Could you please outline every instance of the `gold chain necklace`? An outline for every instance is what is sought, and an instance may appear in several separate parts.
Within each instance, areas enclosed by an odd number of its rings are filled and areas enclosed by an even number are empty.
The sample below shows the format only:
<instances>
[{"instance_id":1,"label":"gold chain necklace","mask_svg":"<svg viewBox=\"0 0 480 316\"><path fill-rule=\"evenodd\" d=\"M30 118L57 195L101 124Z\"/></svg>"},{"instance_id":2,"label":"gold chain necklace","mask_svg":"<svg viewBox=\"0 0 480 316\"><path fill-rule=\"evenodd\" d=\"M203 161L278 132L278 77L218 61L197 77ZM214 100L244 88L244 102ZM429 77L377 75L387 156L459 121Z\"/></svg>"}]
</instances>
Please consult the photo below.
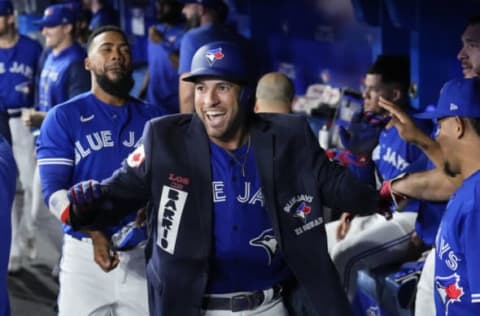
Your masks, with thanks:
<instances>
[{"instance_id":1,"label":"gold chain necklace","mask_svg":"<svg viewBox=\"0 0 480 316\"><path fill-rule=\"evenodd\" d=\"M247 143L247 147L246 151L243 156L243 161L241 161L229 150L225 150L226 152L235 162L237 164L241 167L241 172L243 177L245 177L245 165L248 159L249 151L250 151L251 143L250 134L248 137Z\"/></svg>"}]
</instances>

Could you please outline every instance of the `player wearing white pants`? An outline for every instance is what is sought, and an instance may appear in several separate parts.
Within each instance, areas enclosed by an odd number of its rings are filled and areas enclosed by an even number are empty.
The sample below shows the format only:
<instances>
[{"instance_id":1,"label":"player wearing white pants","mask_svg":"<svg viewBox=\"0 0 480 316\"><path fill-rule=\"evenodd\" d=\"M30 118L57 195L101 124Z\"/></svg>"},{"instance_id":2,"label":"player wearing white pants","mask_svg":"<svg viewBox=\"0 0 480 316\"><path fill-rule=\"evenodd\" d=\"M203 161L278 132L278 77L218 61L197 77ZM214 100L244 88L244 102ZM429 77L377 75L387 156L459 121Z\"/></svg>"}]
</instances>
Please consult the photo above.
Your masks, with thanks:
<instances>
[{"instance_id":1,"label":"player wearing white pants","mask_svg":"<svg viewBox=\"0 0 480 316\"><path fill-rule=\"evenodd\" d=\"M258 307L252 310L244 311L234 312L227 310L205 310L203 316L265 316L288 316L288 313L285 307L281 298L275 299L271 299L266 296L265 302ZM236 293L234 294L224 295L221 297L231 297L231 296L240 294L242 293Z\"/></svg>"},{"instance_id":2,"label":"player wearing white pants","mask_svg":"<svg viewBox=\"0 0 480 316\"><path fill-rule=\"evenodd\" d=\"M29 128L25 127L22 122L20 116L20 109L17 109L9 121L12 138L12 148L19 172L19 186L20 192L16 194L12 212L12 241L10 263L10 270L16 270L20 268L23 256L34 257L33 241L34 237L34 221L32 215L32 191L34 172L36 163L34 157L34 138Z\"/></svg>"},{"instance_id":3,"label":"player wearing white pants","mask_svg":"<svg viewBox=\"0 0 480 316\"><path fill-rule=\"evenodd\" d=\"M33 178L32 211L31 209L35 234L35 245L37 252L37 261L50 267L53 268L58 265L61 253L63 240L63 233L61 223L49 210L43 200L39 170L37 165Z\"/></svg>"},{"instance_id":4,"label":"player wearing white pants","mask_svg":"<svg viewBox=\"0 0 480 316\"><path fill-rule=\"evenodd\" d=\"M58 300L59 316L108 316L112 315L119 316L134 316L148 315L148 297L145 272L144 247L137 247L131 250L118 252L120 263L115 269L107 273L102 270L94 261L93 246L90 238L77 239L65 233L63 249L63 254L60 264L60 281L62 285ZM83 287L86 283L89 286Z\"/></svg>"},{"instance_id":5,"label":"player wearing white pants","mask_svg":"<svg viewBox=\"0 0 480 316\"><path fill-rule=\"evenodd\" d=\"M424 266L419 280L417 286L417 291L415 299L415 316L435 316L434 288L435 257L435 251L433 248L428 254L425 260Z\"/></svg>"},{"instance_id":6,"label":"player wearing white pants","mask_svg":"<svg viewBox=\"0 0 480 316\"><path fill-rule=\"evenodd\" d=\"M339 273L342 282L349 298L351 302L354 297L356 289L356 279L357 273L360 269L369 268L374 268L386 264L402 260L406 253L409 243L412 232L413 233L417 213L411 212L394 212L392 219L387 220L382 216L377 214L361 217L353 217L350 228L344 239L337 241L336 235L336 231L339 221L330 222L326 224L326 228L329 253Z\"/></svg>"}]
</instances>

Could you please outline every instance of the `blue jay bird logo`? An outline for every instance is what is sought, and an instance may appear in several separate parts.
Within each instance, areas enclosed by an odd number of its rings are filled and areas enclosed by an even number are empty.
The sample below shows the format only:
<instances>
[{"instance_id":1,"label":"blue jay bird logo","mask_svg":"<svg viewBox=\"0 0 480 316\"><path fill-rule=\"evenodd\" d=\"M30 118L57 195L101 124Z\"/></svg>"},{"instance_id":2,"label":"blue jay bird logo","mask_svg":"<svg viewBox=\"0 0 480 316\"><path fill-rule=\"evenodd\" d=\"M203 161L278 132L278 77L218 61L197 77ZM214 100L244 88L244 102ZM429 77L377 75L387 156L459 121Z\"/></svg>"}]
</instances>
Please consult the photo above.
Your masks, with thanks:
<instances>
[{"instance_id":1,"label":"blue jay bird logo","mask_svg":"<svg viewBox=\"0 0 480 316\"><path fill-rule=\"evenodd\" d=\"M224 55L221 47L219 47L217 48L208 50L205 55L208 61L210 66L211 66L218 60L220 60L224 58Z\"/></svg>"},{"instance_id":2,"label":"blue jay bird logo","mask_svg":"<svg viewBox=\"0 0 480 316\"><path fill-rule=\"evenodd\" d=\"M460 276L456 273L449 276L443 277L439 276L435 277L435 287L440 296L442 301L446 308L446 314L448 314L448 306L452 303L461 301L461 297L465 294L463 288L459 284L460 280Z\"/></svg>"},{"instance_id":3,"label":"blue jay bird logo","mask_svg":"<svg viewBox=\"0 0 480 316\"><path fill-rule=\"evenodd\" d=\"M248 242L252 246L261 247L267 252L268 258L268 263L270 266L272 257L277 253L278 247L278 243L273 233L273 229L271 228L264 231L257 237L256 237Z\"/></svg>"}]
</instances>

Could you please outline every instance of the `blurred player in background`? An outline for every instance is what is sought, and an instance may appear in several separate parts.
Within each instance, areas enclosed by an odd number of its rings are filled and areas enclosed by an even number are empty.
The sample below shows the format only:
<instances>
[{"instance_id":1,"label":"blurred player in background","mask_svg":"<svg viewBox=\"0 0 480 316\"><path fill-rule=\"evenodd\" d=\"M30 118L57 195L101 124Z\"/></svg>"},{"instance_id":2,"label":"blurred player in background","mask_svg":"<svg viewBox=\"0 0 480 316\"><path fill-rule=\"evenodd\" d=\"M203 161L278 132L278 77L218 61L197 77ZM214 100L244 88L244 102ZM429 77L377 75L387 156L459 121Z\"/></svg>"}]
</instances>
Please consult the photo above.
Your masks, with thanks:
<instances>
[{"instance_id":1,"label":"blurred player in background","mask_svg":"<svg viewBox=\"0 0 480 316\"><path fill-rule=\"evenodd\" d=\"M292 104L295 96L295 92L293 82L285 75L281 73L273 72L263 75L258 81L256 89L256 100L254 110L257 113L263 112L282 113L292 113Z\"/></svg>"},{"instance_id":2,"label":"blurred player in background","mask_svg":"<svg viewBox=\"0 0 480 316\"><path fill-rule=\"evenodd\" d=\"M18 186L19 192L16 197L12 215L12 230L13 236L11 254L9 262L9 272L15 272L19 270L27 257L32 259L35 255L34 246L34 225L32 215L32 189L35 166L34 159L34 139L30 129L24 126L21 120L22 109L29 109L33 106L34 96L34 83L40 56L42 49L40 44L26 36L19 34L16 27L13 2L1 0L0 5L0 87L0 112L7 116L6 128L10 129L13 153L19 170L19 182Z\"/></svg>"}]
</instances>

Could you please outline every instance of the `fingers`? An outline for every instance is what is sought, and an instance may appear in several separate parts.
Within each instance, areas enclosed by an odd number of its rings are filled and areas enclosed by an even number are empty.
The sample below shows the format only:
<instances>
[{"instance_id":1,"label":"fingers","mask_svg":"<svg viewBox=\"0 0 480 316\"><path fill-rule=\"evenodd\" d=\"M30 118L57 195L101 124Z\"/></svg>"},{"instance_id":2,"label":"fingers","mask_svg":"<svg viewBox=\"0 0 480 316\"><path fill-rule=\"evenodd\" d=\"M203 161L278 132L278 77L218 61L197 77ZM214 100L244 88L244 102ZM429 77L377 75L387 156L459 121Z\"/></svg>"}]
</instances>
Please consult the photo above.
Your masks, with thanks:
<instances>
[{"instance_id":1,"label":"fingers","mask_svg":"<svg viewBox=\"0 0 480 316\"><path fill-rule=\"evenodd\" d=\"M109 272L116 268L120 262L119 258L118 253L112 250L108 247L104 247L96 246L94 244L95 251L95 255L94 257L95 261L104 272Z\"/></svg>"},{"instance_id":2,"label":"fingers","mask_svg":"<svg viewBox=\"0 0 480 316\"><path fill-rule=\"evenodd\" d=\"M89 204L93 203L95 199L99 199L102 195L101 187L100 183L94 180L89 180L87 181L83 181L74 185L70 190L70 194L72 198L72 202L76 204L82 205Z\"/></svg>"}]
</instances>

